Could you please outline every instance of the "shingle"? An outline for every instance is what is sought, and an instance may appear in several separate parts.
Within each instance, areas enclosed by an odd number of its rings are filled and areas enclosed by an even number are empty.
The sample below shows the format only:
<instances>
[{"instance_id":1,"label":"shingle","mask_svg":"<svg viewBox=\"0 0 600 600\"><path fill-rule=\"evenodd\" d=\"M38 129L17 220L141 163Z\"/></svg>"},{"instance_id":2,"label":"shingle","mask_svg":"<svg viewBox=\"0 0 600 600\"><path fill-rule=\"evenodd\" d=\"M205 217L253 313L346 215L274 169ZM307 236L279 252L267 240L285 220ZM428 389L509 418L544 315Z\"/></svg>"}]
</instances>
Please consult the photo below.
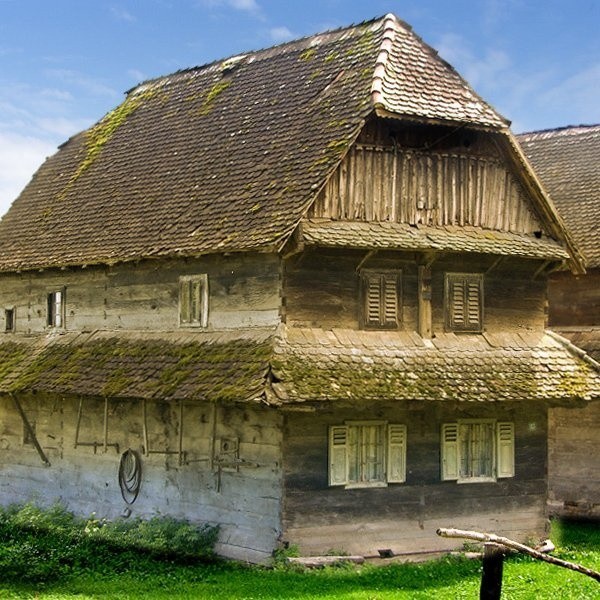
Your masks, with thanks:
<instances>
[{"instance_id":1,"label":"shingle","mask_svg":"<svg viewBox=\"0 0 600 600\"><path fill-rule=\"evenodd\" d=\"M353 354L353 363L349 369L343 358L345 349L343 338L338 329L337 344L312 346L296 345L292 339L279 339L285 351L277 353L273 361L274 372L281 381L277 389L283 402L335 400L369 400L378 401L431 400L485 401L516 400L562 401L566 400L600 398L600 367L592 361L583 359L551 335L529 336L527 345L522 339L516 347L502 345L508 341L497 336L489 339L479 335L474 345L472 336L447 335L441 334L434 345L408 346L397 342L395 347L386 344L384 353L371 342L376 336L371 332L352 332L353 347L360 350ZM356 338L362 338L359 345Z\"/></svg>"},{"instance_id":2,"label":"shingle","mask_svg":"<svg viewBox=\"0 0 600 600\"><path fill-rule=\"evenodd\" d=\"M276 248L293 230L317 192L357 136L367 116L374 111L372 92L376 70L385 72L377 104L399 115L503 128L506 124L453 70L403 24L390 15L374 21L250 53L235 62L225 61L179 72L144 83L129 93L125 102L89 130L73 137L45 162L0 223L0 270L107 263L153 257L197 255L210 252ZM376 66L385 39L393 31L393 39L386 42L390 52L383 64Z\"/></svg>"},{"instance_id":3,"label":"shingle","mask_svg":"<svg viewBox=\"0 0 600 600\"><path fill-rule=\"evenodd\" d=\"M570 127L529 133L517 136L519 141L540 179L584 254L589 268L600 268L600 125Z\"/></svg>"},{"instance_id":4,"label":"shingle","mask_svg":"<svg viewBox=\"0 0 600 600\"><path fill-rule=\"evenodd\" d=\"M404 223L379 222L373 223L354 221L315 221L305 220L302 224L302 233L305 244L332 247L374 248L408 250L434 250L519 256L524 258L565 259L569 257L568 253L560 244L548 238L542 239L524 234L495 231L472 227L450 228L446 227L424 226L415 227Z\"/></svg>"}]
</instances>

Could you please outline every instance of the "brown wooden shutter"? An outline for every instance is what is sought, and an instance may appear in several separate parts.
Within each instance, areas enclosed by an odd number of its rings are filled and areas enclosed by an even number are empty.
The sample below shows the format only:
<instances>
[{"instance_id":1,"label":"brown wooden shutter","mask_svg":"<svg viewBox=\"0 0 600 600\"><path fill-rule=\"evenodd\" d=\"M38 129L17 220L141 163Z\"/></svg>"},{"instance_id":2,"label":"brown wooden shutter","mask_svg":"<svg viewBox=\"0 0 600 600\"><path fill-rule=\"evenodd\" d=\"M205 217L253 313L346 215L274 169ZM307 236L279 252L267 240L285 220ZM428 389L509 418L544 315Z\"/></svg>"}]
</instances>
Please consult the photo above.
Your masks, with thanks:
<instances>
[{"instance_id":1,"label":"brown wooden shutter","mask_svg":"<svg viewBox=\"0 0 600 600\"><path fill-rule=\"evenodd\" d=\"M480 332L483 327L483 275L476 274L446 273L445 297L446 303L445 309L447 329L451 331Z\"/></svg>"},{"instance_id":2,"label":"brown wooden shutter","mask_svg":"<svg viewBox=\"0 0 600 600\"><path fill-rule=\"evenodd\" d=\"M366 328L379 329L397 329L401 320L401 298L400 283L401 279L399 271L389 272L378 272L368 271L363 273L361 279L363 302L362 326Z\"/></svg>"}]
</instances>

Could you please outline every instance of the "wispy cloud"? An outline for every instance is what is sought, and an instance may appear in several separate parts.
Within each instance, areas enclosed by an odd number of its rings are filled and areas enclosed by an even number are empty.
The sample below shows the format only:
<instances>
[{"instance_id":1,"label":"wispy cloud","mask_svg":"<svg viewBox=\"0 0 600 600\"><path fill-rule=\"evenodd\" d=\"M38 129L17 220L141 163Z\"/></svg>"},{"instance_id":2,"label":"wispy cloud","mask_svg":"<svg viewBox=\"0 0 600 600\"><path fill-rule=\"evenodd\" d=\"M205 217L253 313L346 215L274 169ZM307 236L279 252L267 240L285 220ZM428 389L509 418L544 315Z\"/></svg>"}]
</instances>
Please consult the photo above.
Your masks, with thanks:
<instances>
[{"instance_id":1,"label":"wispy cloud","mask_svg":"<svg viewBox=\"0 0 600 600\"><path fill-rule=\"evenodd\" d=\"M209 8L220 7L227 7L242 11L254 13L260 13L260 6L256 0L199 0L199 4Z\"/></svg>"},{"instance_id":2,"label":"wispy cloud","mask_svg":"<svg viewBox=\"0 0 600 600\"><path fill-rule=\"evenodd\" d=\"M142 71L135 69L130 69L126 72L131 78L133 80L136 82L140 82L145 80L148 79L147 75L142 72Z\"/></svg>"},{"instance_id":3,"label":"wispy cloud","mask_svg":"<svg viewBox=\"0 0 600 600\"><path fill-rule=\"evenodd\" d=\"M271 39L276 42L280 42L287 41L296 37L294 33L284 26L276 27L270 29L269 34Z\"/></svg>"},{"instance_id":4,"label":"wispy cloud","mask_svg":"<svg viewBox=\"0 0 600 600\"><path fill-rule=\"evenodd\" d=\"M56 144L40 138L9 133L0 131L0 172L2 176L0 180L0 214L4 214L12 202L19 194L39 166L45 159L56 151Z\"/></svg>"},{"instance_id":5,"label":"wispy cloud","mask_svg":"<svg viewBox=\"0 0 600 600\"><path fill-rule=\"evenodd\" d=\"M138 19L134 16L128 11L124 8L120 6L110 6L110 12L115 19L121 21L134 22Z\"/></svg>"},{"instance_id":6,"label":"wispy cloud","mask_svg":"<svg viewBox=\"0 0 600 600\"><path fill-rule=\"evenodd\" d=\"M101 81L90 77L77 71L65 69L49 69L44 73L49 77L70 85L74 85L94 95L103 96L118 97L119 93Z\"/></svg>"}]
</instances>

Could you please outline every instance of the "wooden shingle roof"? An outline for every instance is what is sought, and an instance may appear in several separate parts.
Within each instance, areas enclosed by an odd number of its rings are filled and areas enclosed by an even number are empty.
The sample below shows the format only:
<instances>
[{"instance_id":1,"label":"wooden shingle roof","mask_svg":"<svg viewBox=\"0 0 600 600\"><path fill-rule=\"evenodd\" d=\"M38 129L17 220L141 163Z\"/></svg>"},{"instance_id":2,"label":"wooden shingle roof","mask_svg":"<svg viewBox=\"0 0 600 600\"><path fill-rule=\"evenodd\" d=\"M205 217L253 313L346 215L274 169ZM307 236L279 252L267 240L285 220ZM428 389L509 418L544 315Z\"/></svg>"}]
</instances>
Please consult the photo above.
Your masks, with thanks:
<instances>
[{"instance_id":1,"label":"wooden shingle roof","mask_svg":"<svg viewBox=\"0 0 600 600\"><path fill-rule=\"evenodd\" d=\"M600 125L570 127L527 133L517 136L520 143L539 177L586 258L588 268L600 268Z\"/></svg>"},{"instance_id":2,"label":"wooden shingle roof","mask_svg":"<svg viewBox=\"0 0 600 600\"><path fill-rule=\"evenodd\" d=\"M329 401L399 401L404 400L496 402L528 400L566 402L600 399L600 365L566 340L552 333L461 335L446 333L428 341L411 332L360 331L345 329L326 330L309 328L280 327L217 332L142 332L116 331L72 332L43 336L10 335L0 340L0 394L33 393L173 401L239 403L257 402L275 405Z\"/></svg>"},{"instance_id":3,"label":"wooden shingle roof","mask_svg":"<svg viewBox=\"0 0 600 600\"><path fill-rule=\"evenodd\" d=\"M277 248L290 234L371 113L378 110L398 117L466 124L503 131L508 122L480 99L460 76L402 22L391 14L383 18L151 80L130 91L122 104L87 131L70 138L38 171L0 223L0 271L77 265L104 264L162 256L189 256L218 251L267 250Z\"/></svg>"},{"instance_id":4,"label":"wooden shingle roof","mask_svg":"<svg viewBox=\"0 0 600 600\"><path fill-rule=\"evenodd\" d=\"M440 334L430 341L410 332L372 332L338 329L327 331L310 328L288 328L286 339L276 346L273 371L279 383L272 384L281 403L332 401L400 401L404 400L497 402L537 400L559 402L600 398L600 365L564 339L551 332L530 335L510 334L458 335L451 333Z\"/></svg>"}]
</instances>

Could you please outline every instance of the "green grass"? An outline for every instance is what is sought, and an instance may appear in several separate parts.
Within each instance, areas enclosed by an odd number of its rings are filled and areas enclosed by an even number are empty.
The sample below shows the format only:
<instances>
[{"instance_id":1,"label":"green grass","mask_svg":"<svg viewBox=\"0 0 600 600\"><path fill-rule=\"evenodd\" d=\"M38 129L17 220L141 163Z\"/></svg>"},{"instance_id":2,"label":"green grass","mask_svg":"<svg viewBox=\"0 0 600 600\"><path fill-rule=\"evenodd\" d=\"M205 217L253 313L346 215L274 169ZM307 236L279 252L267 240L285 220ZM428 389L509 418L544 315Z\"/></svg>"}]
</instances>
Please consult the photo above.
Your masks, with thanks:
<instances>
[{"instance_id":1,"label":"green grass","mask_svg":"<svg viewBox=\"0 0 600 600\"><path fill-rule=\"evenodd\" d=\"M466 599L479 598L480 561L448 558L421 564L397 564L380 567L369 565L358 567L347 566L311 571L278 568L268 569L218 561L202 564L183 564L177 558L160 559L148 553L132 552L115 553L107 562L104 557L91 567L75 567L52 583L39 582L27 585L5 579L0 571L0 598L36 599L41 600L110 598L115 599L157 599L172 600L193 598L228 599L345 599L349 600L422 599ZM502 599L539 599L552 598L586 600L600 598L600 584L586 576L522 556L515 556L505 562ZM581 564L600 571L600 525L555 524L551 536L558 548L553 555Z\"/></svg>"}]
</instances>

